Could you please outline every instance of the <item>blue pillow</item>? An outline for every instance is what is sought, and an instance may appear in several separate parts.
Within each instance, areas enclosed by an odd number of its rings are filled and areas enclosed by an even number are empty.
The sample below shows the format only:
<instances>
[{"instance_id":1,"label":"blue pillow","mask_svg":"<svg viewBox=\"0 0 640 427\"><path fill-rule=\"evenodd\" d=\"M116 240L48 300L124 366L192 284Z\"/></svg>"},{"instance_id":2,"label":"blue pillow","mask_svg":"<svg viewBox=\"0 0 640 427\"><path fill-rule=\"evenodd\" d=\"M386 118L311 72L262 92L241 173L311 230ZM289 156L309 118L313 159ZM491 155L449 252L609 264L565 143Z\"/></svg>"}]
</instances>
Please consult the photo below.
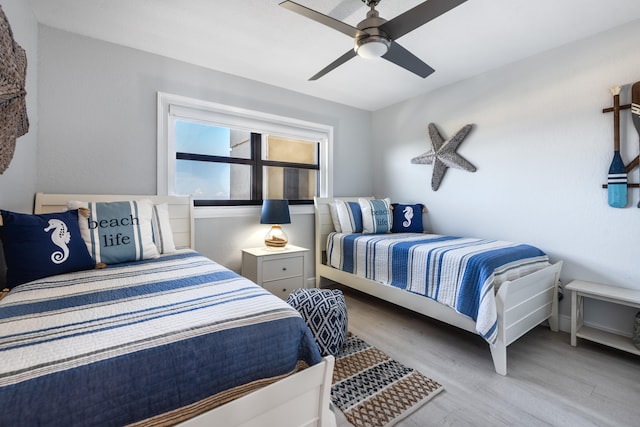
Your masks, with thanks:
<instances>
[{"instance_id":1,"label":"blue pillow","mask_svg":"<svg viewBox=\"0 0 640 427\"><path fill-rule=\"evenodd\" d=\"M423 204L401 204L395 203L392 204L393 210L392 233L410 232L415 233L423 233L424 231L422 218Z\"/></svg>"},{"instance_id":2,"label":"blue pillow","mask_svg":"<svg viewBox=\"0 0 640 427\"><path fill-rule=\"evenodd\" d=\"M96 264L89 253L80 233L77 210L57 213L34 215L17 213L1 210L3 223L2 232L2 241L7 269L7 284L10 288L27 282L49 276L94 268Z\"/></svg>"}]
</instances>

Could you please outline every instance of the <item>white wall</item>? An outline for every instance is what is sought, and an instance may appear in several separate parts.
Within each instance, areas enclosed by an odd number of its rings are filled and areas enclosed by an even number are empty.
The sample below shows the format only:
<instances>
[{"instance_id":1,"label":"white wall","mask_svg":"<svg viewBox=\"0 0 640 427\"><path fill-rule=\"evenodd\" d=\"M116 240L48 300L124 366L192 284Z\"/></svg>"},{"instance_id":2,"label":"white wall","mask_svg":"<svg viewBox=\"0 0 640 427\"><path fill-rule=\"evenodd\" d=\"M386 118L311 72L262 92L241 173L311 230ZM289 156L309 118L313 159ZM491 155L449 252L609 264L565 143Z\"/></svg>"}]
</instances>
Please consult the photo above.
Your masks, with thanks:
<instances>
[{"instance_id":1,"label":"white wall","mask_svg":"<svg viewBox=\"0 0 640 427\"><path fill-rule=\"evenodd\" d=\"M38 128L38 115L37 106L38 88L37 84L38 68L38 54L37 23L27 3L22 0L4 0L2 4L2 8L10 24L15 40L26 51L27 59L26 96L27 112L30 123L29 132L16 140L17 141L13 159L9 166L0 177L0 209L22 212L32 212L37 176L37 160L36 155ZM0 289L4 287L5 273L4 258L0 244Z\"/></svg>"},{"instance_id":2,"label":"white wall","mask_svg":"<svg viewBox=\"0 0 640 427\"><path fill-rule=\"evenodd\" d=\"M636 208L640 189L629 190L630 205L625 210L608 207L606 190L600 188L606 181L613 148L613 117L601 110L612 105L611 86L624 84L621 104L630 103L629 85L640 80L640 20L612 31L550 51L375 112L373 117L374 153L374 191L377 196L389 196L396 202L421 202L429 206L428 224L436 233L475 236L531 243L547 251L553 260L564 260L562 281L581 279L640 289L640 209ZM446 139L468 123L476 125L457 151L477 167L477 173L448 169L437 193L431 190L432 165L412 165L409 160L431 148L426 125L434 122ZM625 311L622 315L609 306L595 304L586 306L586 320L631 333L634 310ZM625 164L639 154L639 139L626 109L621 115L622 153ZM569 297L560 306L565 319L569 312ZM630 176L630 182L640 182L637 168Z\"/></svg>"},{"instance_id":3,"label":"white wall","mask_svg":"<svg viewBox=\"0 0 640 427\"><path fill-rule=\"evenodd\" d=\"M39 74L40 135L38 155L38 191L70 193L156 194L156 93L160 91L327 125L334 126L334 178L336 195L371 193L370 167L371 113L353 108L121 46L104 42L40 25L39 30L40 55ZM241 248L262 245L267 230L259 224L259 209L254 216L196 219L196 249L234 270L240 271ZM313 214L295 215L287 229L292 244L313 248ZM356 165L348 159L362 158L363 162ZM311 277L315 271L310 263Z\"/></svg>"}]
</instances>

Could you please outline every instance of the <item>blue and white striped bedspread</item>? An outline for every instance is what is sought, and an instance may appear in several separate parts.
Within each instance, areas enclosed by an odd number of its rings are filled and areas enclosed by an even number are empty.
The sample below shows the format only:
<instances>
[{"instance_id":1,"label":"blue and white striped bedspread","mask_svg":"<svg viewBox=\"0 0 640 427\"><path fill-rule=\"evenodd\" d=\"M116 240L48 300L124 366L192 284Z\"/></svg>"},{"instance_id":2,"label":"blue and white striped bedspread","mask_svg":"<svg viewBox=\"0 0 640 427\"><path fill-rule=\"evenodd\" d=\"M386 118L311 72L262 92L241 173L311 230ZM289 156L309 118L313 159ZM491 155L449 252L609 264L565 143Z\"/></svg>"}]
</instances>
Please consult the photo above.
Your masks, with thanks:
<instances>
[{"instance_id":1,"label":"blue and white striped bedspread","mask_svg":"<svg viewBox=\"0 0 640 427\"><path fill-rule=\"evenodd\" d=\"M320 362L320 354L309 330L297 311L259 286L193 251L185 250L156 259L46 278L16 287L0 304L0 426L32 425L125 425L196 402L222 391L261 379L292 373L300 359L311 365Z\"/></svg>"},{"instance_id":2,"label":"blue and white striped bedspread","mask_svg":"<svg viewBox=\"0 0 640 427\"><path fill-rule=\"evenodd\" d=\"M478 334L491 344L495 343L497 336L497 313L495 299L495 291L503 282L519 278L549 265L547 255L533 246L508 242L427 234L402 233L380 234L352 234L332 233L327 240L327 251L329 263L332 267L363 277L425 296L451 307L474 320Z\"/></svg>"}]
</instances>

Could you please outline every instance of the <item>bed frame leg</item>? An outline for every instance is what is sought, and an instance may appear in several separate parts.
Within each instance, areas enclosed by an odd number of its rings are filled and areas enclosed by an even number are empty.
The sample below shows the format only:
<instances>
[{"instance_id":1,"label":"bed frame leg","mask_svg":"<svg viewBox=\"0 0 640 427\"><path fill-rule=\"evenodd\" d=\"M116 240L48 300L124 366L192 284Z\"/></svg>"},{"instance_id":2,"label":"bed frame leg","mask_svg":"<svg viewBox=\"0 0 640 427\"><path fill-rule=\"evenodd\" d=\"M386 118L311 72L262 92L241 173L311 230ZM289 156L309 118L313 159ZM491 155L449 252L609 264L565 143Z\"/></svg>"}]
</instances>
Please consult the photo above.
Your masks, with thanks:
<instances>
[{"instance_id":1,"label":"bed frame leg","mask_svg":"<svg viewBox=\"0 0 640 427\"><path fill-rule=\"evenodd\" d=\"M558 294L559 272L563 262L559 262L556 271L554 278L554 284L552 297L552 301L551 314L548 320L549 326L552 331L558 332L559 328L559 324L558 319L559 319L558 308Z\"/></svg>"},{"instance_id":2,"label":"bed frame leg","mask_svg":"<svg viewBox=\"0 0 640 427\"><path fill-rule=\"evenodd\" d=\"M556 332L558 332L559 328L558 323L558 317L557 308L554 309L555 313L550 316L548 320L549 326L551 331ZM557 306L557 302L552 303Z\"/></svg>"},{"instance_id":3,"label":"bed frame leg","mask_svg":"<svg viewBox=\"0 0 640 427\"><path fill-rule=\"evenodd\" d=\"M498 374L503 375L507 375L507 347L502 341L498 340L494 346L490 345L490 349L494 364L495 370Z\"/></svg>"}]
</instances>

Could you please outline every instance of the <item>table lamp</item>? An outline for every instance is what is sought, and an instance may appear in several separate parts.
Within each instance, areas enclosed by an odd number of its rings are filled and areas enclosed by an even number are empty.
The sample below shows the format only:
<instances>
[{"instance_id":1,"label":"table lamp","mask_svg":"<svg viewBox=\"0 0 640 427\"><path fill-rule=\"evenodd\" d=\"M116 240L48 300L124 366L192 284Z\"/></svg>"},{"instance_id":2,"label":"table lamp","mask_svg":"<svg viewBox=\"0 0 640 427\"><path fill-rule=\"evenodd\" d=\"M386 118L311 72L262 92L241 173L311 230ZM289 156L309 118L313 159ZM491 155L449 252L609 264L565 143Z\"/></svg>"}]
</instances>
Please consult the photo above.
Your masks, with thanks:
<instances>
[{"instance_id":1,"label":"table lamp","mask_svg":"<svg viewBox=\"0 0 640 427\"><path fill-rule=\"evenodd\" d=\"M284 249L288 241L287 237L280 224L287 224L291 223L288 203L288 200L276 199L267 199L263 201L260 223L263 224L272 224L271 228L265 237L265 245L270 249Z\"/></svg>"}]
</instances>

